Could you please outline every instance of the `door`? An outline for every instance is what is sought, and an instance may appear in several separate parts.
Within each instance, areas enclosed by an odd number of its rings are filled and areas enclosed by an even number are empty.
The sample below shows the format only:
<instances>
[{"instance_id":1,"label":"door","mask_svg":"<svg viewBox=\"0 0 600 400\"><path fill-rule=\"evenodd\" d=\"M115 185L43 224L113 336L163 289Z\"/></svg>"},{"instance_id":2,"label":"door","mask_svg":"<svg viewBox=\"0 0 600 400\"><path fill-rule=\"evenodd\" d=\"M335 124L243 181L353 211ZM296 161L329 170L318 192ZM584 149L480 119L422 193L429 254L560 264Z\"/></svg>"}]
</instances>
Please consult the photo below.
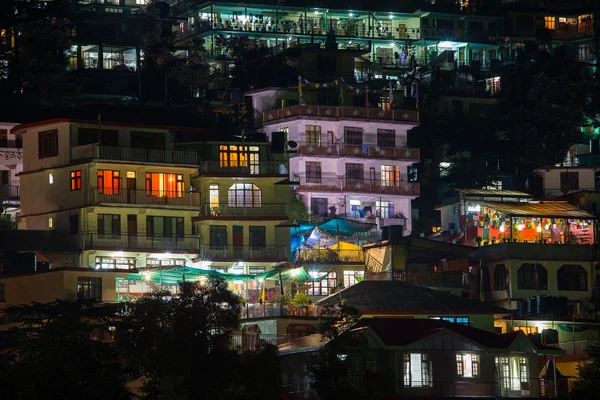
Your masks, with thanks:
<instances>
[{"instance_id":1,"label":"door","mask_svg":"<svg viewBox=\"0 0 600 400\"><path fill-rule=\"evenodd\" d=\"M233 226L233 233L232 238L233 250L236 257L242 257L243 255L243 226Z\"/></svg>"},{"instance_id":2,"label":"door","mask_svg":"<svg viewBox=\"0 0 600 400\"><path fill-rule=\"evenodd\" d=\"M127 180L126 184L127 190L127 203L134 204L136 203L136 177L135 172L128 171L127 174Z\"/></svg>"},{"instance_id":3,"label":"door","mask_svg":"<svg viewBox=\"0 0 600 400\"><path fill-rule=\"evenodd\" d=\"M369 177L371 186L373 186L375 182L376 177L375 172L375 168L373 167L371 167L369 173Z\"/></svg>"},{"instance_id":4,"label":"door","mask_svg":"<svg viewBox=\"0 0 600 400\"><path fill-rule=\"evenodd\" d=\"M329 144L333 147L334 145L334 132L332 131L328 131Z\"/></svg>"},{"instance_id":5,"label":"door","mask_svg":"<svg viewBox=\"0 0 600 400\"><path fill-rule=\"evenodd\" d=\"M131 248L135 248L137 244L137 215L133 214L128 214L127 217L127 231L129 247Z\"/></svg>"}]
</instances>

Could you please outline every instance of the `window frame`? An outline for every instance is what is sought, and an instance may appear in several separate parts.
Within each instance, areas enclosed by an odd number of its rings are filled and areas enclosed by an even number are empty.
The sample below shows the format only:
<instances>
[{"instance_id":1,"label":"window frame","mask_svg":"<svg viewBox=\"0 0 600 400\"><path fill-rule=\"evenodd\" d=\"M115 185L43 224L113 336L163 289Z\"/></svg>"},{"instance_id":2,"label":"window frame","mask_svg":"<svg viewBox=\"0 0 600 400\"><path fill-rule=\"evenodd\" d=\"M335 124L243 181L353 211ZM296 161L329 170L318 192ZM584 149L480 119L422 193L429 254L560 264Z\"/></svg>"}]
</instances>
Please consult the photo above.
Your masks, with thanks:
<instances>
[{"instance_id":1,"label":"window frame","mask_svg":"<svg viewBox=\"0 0 600 400\"><path fill-rule=\"evenodd\" d=\"M212 250L226 250L228 246L228 233L227 226L221 225L210 225L209 232L209 248ZM213 238L218 239L216 244ZM224 239L223 241L219 239Z\"/></svg>"},{"instance_id":2,"label":"window frame","mask_svg":"<svg viewBox=\"0 0 600 400\"><path fill-rule=\"evenodd\" d=\"M100 256L96 256L95 261L95 265L96 269L106 269L123 270L136 269L136 257L118 257ZM111 268L106 268L102 265L111 265ZM119 265L123 266L127 266L127 268L118 267Z\"/></svg>"},{"instance_id":3,"label":"window frame","mask_svg":"<svg viewBox=\"0 0 600 400\"><path fill-rule=\"evenodd\" d=\"M480 363L480 358L479 354L473 353L456 353L456 357L457 377L475 379L480 377L480 370L481 372ZM470 363L470 367L471 374L467 376L465 373L468 369L466 365Z\"/></svg>"},{"instance_id":4,"label":"window frame","mask_svg":"<svg viewBox=\"0 0 600 400\"><path fill-rule=\"evenodd\" d=\"M102 277L77 276L77 297L83 290L83 298L88 300L97 299L102 300L102 294L103 290L102 285ZM84 289L87 288L87 290Z\"/></svg>"},{"instance_id":5,"label":"window frame","mask_svg":"<svg viewBox=\"0 0 600 400\"><path fill-rule=\"evenodd\" d=\"M326 277L318 281L308 283L307 294L310 296L327 296L333 293L333 291L338 287L337 274L335 270L329 272Z\"/></svg>"},{"instance_id":6,"label":"window frame","mask_svg":"<svg viewBox=\"0 0 600 400\"><path fill-rule=\"evenodd\" d=\"M396 131L392 129L377 129L377 147L392 148L396 147Z\"/></svg>"},{"instance_id":7,"label":"window frame","mask_svg":"<svg viewBox=\"0 0 600 400\"><path fill-rule=\"evenodd\" d=\"M231 208L258 208L262 207L262 191L255 183L235 183L228 188L228 198L227 205Z\"/></svg>"},{"instance_id":8,"label":"window frame","mask_svg":"<svg viewBox=\"0 0 600 400\"><path fill-rule=\"evenodd\" d=\"M305 128L305 139L307 144L311 144L320 146L321 144L321 133L322 133L320 125L306 125Z\"/></svg>"},{"instance_id":9,"label":"window frame","mask_svg":"<svg viewBox=\"0 0 600 400\"><path fill-rule=\"evenodd\" d=\"M50 158L58 156L58 147L59 143L58 134L58 129L51 130L38 132L38 158L43 159Z\"/></svg>"},{"instance_id":10,"label":"window frame","mask_svg":"<svg viewBox=\"0 0 600 400\"><path fill-rule=\"evenodd\" d=\"M121 187L121 180L120 171L116 170L109 170L99 169L97 172L97 189L99 194L110 195L119 195ZM105 187L106 175L110 175L108 179L112 181L112 187Z\"/></svg>"},{"instance_id":11,"label":"window frame","mask_svg":"<svg viewBox=\"0 0 600 400\"><path fill-rule=\"evenodd\" d=\"M98 213L97 216L97 233L99 237L102 236L121 237L121 227L120 214L112 214ZM109 234L105 232L106 223L105 218L110 218L111 233Z\"/></svg>"},{"instance_id":12,"label":"window frame","mask_svg":"<svg viewBox=\"0 0 600 400\"><path fill-rule=\"evenodd\" d=\"M353 285L359 283L355 276L362 276L364 279L364 271L350 270L344 270L343 273L343 283L345 288L347 288Z\"/></svg>"},{"instance_id":13,"label":"window frame","mask_svg":"<svg viewBox=\"0 0 600 400\"><path fill-rule=\"evenodd\" d=\"M560 291L588 291L589 284L588 273L582 265L578 264L562 264L556 273L557 281L557 289ZM578 288L575 289L574 282L581 283L582 274L585 287L581 288L578 284ZM579 268L575 271L575 267ZM566 270L560 271L566 268ZM572 279L576 277L576 280Z\"/></svg>"},{"instance_id":14,"label":"window frame","mask_svg":"<svg viewBox=\"0 0 600 400\"><path fill-rule=\"evenodd\" d=\"M82 183L81 170L70 171L70 190L73 191L81 190L82 187Z\"/></svg>"},{"instance_id":15,"label":"window frame","mask_svg":"<svg viewBox=\"0 0 600 400\"><path fill-rule=\"evenodd\" d=\"M363 145L363 134L364 132L362 128L352 127L344 127L344 140L345 144L350 145Z\"/></svg>"},{"instance_id":16,"label":"window frame","mask_svg":"<svg viewBox=\"0 0 600 400\"><path fill-rule=\"evenodd\" d=\"M423 387L433 387L432 363L427 353L410 353L404 353L403 358L403 378L404 387L414 388ZM420 371L421 379L417 385L413 380L412 368L413 360L413 356L419 355Z\"/></svg>"}]
</instances>

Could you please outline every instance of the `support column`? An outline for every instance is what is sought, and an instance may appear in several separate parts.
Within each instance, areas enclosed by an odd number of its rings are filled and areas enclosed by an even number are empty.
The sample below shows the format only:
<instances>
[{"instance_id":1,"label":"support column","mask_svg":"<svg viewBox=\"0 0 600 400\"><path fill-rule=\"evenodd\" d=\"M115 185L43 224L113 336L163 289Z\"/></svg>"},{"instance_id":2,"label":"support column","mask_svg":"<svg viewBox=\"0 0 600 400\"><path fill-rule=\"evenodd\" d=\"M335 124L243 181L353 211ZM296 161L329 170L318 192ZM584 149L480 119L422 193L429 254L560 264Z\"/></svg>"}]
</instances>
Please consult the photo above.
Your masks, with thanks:
<instances>
[{"instance_id":1,"label":"support column","mask_svg":"<svg viewBox=\"0 0 600 400\"><path fill-rule=\"evenodd\" d=\"M80 44L77 45L76 56L76 61L77 65L76 66L77 70L79 70L83 68L82 49Z\"/></svg>"},{"instance_id":2,"label":"support column","mask_svg":"<svg viewBox=\"0 0 600 400\"><path fill-rule=\"evenodd\" d=\"M97 68L99 69L103 69L103 46L104 45L100 44L98 46L98 63Z\"/></svg>"}]
</instances>

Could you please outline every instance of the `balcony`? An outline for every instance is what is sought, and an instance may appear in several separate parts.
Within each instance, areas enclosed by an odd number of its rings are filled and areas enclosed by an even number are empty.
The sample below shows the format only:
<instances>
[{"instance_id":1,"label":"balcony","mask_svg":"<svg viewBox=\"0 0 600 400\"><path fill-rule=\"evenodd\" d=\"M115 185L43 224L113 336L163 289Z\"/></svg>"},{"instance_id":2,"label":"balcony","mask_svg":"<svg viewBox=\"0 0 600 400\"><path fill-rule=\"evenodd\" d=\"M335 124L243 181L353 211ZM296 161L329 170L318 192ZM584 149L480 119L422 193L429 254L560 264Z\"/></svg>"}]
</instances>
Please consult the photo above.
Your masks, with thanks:
<instances>
[{"instance_id":1,"label":"balcony","mask_svg":"<svg viewBox=\"0 0 600 400\"><path fill-rule=\"evenodd\" d=\"M139 249L148 250L154 250L164 252L171 252L175 251L188 252L198 252L200 248L199 237L194 236L174 237L155 237L143 235L112 235L108 234L88 233L85 245L87 249L122 251L135 251Z\"/></svg>"},{"instance_id":2,"label":"balcony","mask_svg":"<svg viewBox=\"0 0 600 400\"><path fill-rule=\"evenodd\" d=\"M594 31L592 30L587 31L579 32L575 30L557 30L552 32L554 40L563 40L567 41L574 40L579 40L589 38L594 38Z\"/></svg>"},{"instance_id":3,"label":"balcony","mask_svg":"<svg viewBox=\"0 0 600 400\"><path fill-rule=\"evenodd\" d=\"M300 142L297 153L298 155L332 157L343 157L366 158L389 160L396 160L414 162L419 162L420 158L420 153L419 149L415 149L403 147L385 147L372 144L349 144L344 142L338 143L322 143L318 144L306 142Z\"/></svg>"},{"instance_id":4,"label":"balcony","mask_svg":"<svg viewBox=\"0 0 600 400\"><path fill-rule=\"evenodd\" d=\"M332 264L344 264L348 263L353 264L360 263L364 263L364 254L363 250L339 250L327 248L299 248L296 252L296 256L294 262L299 263L309 263Z\"/></svg>"},{"instance_id":5,"label":"balcony","mask_svg":"<svg viewBox=\"0 0 600 400\"><path fill-rule=\"evenodd\" d=\"M302 337L302 335L294 334L286 334L282 335L272 334L262 334L255 333L251 334L235 334L231 335L231 345L234 350L241 351L249 351L256 350L258 345L259 341L264 341L270 344L277 346Z\"/></svg>"},{"instance_id":6,"label":"balcony","mask_svg":"<svg viewBox=\"0 0 600 400\"><path fill-rule=\"evenodd\" d=\"M261 203L261 207L248 207L242 206L240 207L232 206L228 203L217 203L215 204L203 204L201 207L201 217L219 218L220 217L279 217L287 219L287 203Z\"/></svg>"},{"instance_id":7,"label":"balcony","mask_svg":"<svg viewBox=\"0 0 600 400\"><path fill-rule=\"evenodd\" d=\"M288 258L287 246L251 246L245 245L235 246L233 245L229 246L225 245L221 246L216 246L205 245L201 247L200 258L207 261L223 260L240 261L238 260L250 261L254 260L259 261L286 261Z\"/></svg>"},{"instance_id":8,"label":"balcony","mask_svg":"<svg viewBox=\"0 0 600 400\"><path fill-rule=\"evenodd\" d=\"M7 201L19 201L20 199L20 186L10 185L4 185L0 186L0 200Z\"/></svg>"},{"instance_id":9,"label":"balcony","mask_svg":"<svg viewBox=\"0 0 600 400\"><path fill-rule=\"evenodd\" d=\"M283 161L279 162L273 161L263 161L253 164L249 164L241 166L222 165L222 161L201 161L199 169L199 174L204 175L242 176L251 175L277 176L288 177L288 163Z\"/></svg>"},{"instance_id":10,"label":"balcony","mask_svg":"<svg viewBox=\"0 0 600 400\"><path fill-rule=\"evenodd\" d=\"M551 346L561 349L565 351L565 355L583 355L587 356L596 357L600 356L600 339L587 339L585 340L581 340L560 342Z\"/></svg>"},{"instance_id":11,"label":"balcony","mask_svg":"<svg viewBox=\"0 0 600 400\"><path fill-rule=\"evenodd\" d=\"M195 192L180 192L158 191L152 191L128 189L113 190L113 194L100 193L98 188L90 188L89 198L91 204L117 204L140 205L156 205L172 207L189 207L198 208L200 205L200 194Z\"/></svg>"},{"instance_id":12,"label":"balcony","mask_svg":"<svg viewBox=\"0 0 600 400\"><path fill-rule=\"evenodd\" d=\"M418 124L419 118L418 111L412 110L396 110L384 111L378 108L372 108L345 106L323 106L313 105L301 106L297 105L275 110L263 111L263 122L266 124L282 120L297 119L313 119L317 118L321 119L338 120L365 120L388 121Z\"/></svg>"},{"instance_id":13,"label":"balcony","mask_svg":"<svg viewBox=\"0 0 600 400\"><path fill-rule=\"evenodd\" d=\"M97 144L92 144L74 147L71 150L71 156L72 160L91 160L122 161L139 163L186 165L197 167L199 161L197 152L170 150L162 150L101 146Z\"/></svg>"},{"instance_id":14,"label":"balcony","mask_svg":"<svg viewBox=\"0 0 600 400\"><path fill-rule=\"evenodd\" d=\"M461 271L426 272L406 271L387 271L389 272L375 273L365 273L365 280L386 281L399 281L421 286L434 287L469 287L470 284L468 274Z\"/></svg>"},{"instance_id":15,"label":"balcony","mask_svg":"<svg viewBox=\"0 0 600 400\"><path fill-rule=\"evenodd\" d=\"M494 32L472 30L456 29L428 28L421 28L420 33L421 38L428 40L446 41L463 42L480 43L497 44L498 40L498 35Z\"/></svg>"},{"instance_id":16,"label":"balcony","mask_svg":"<svg viewBox=\"0 0 600 400\"><path fill-rule=\"evenodd\" d=\"M293 181L299 184L293 188L297 191L315 191L338 192L366 193L392 195L398 195L415 197L419 196L419 184L415 182L402 181L398 182L382 182L381 178L368 179L355 179L342 176L334 176L328 177L324 176L317 178L302 176L294 176Z\"/></svg>"},{"instance_id":17,"label":"balcony","mask_svg":"<svg viewBox=\"0 0 600 400\"><path fill-rule=\"evenodd\" d=\"M4 165L11 166L21 164L23 159L23 152L21 148L14 148L0 147L0 165Z\"/></svg>"}]
</instances>

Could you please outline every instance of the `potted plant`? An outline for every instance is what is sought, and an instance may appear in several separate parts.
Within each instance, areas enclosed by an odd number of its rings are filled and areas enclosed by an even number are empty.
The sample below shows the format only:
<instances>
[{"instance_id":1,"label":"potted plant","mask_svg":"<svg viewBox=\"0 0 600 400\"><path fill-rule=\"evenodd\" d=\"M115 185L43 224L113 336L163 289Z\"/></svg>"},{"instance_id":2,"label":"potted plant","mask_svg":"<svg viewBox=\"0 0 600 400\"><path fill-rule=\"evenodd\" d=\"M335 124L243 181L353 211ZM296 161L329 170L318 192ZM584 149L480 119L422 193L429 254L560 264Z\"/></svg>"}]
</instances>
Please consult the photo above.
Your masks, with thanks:
<instances>
[{"instance_id":1,"label":"potted plant","mask_svg":"<svg viewBox=\"0 0 600 400\"><path fill-rule=\"evenodd\" d=\"M305 310L305 314L307 315L308 308L311 302L311 298L307 295L304 293L297 293L294 297L292 301L296 306L304 310Z\"/></svg>"},{"instance_id":2,"label":"potted plant","mask_svg":"<svg viewBox=\"0 0 600 400\"><path fill-rule=\"evenodd\" d=\"M481 246L483 239L481 236L477 236L475 240L475 243L476 241L478 247Z\"/></svg>"}]
</instances>

